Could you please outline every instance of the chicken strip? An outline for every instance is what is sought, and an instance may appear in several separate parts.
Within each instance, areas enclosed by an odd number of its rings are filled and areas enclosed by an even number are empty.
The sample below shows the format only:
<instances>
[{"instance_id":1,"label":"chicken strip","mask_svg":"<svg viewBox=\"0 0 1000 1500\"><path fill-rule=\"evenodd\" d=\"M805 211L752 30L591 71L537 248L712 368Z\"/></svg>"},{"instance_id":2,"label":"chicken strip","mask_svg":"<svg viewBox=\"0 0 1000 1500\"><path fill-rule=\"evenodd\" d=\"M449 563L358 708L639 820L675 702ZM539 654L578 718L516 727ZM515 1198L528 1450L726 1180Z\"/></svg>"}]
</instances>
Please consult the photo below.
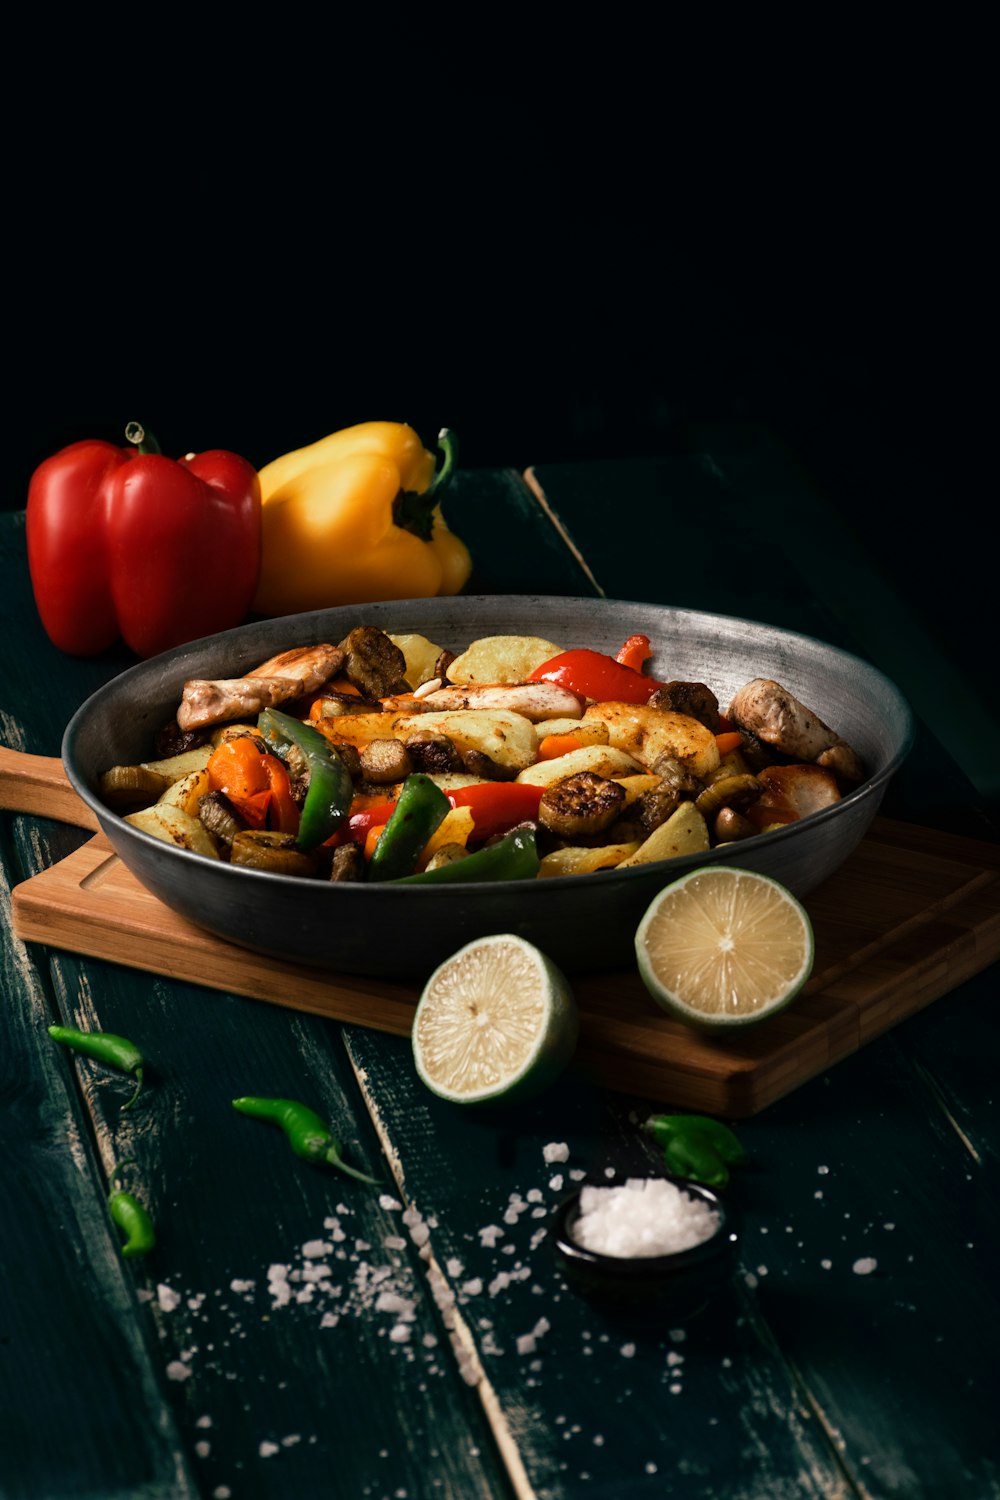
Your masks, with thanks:
<instances>
[{"instance_id":1,"label":"chicken strip","mask_svg":"<svg viewBox=\"0 0 1000 1500\"><path fill-rule=\"evenodd\" d=\"M778 683L769 679L753 679L736 693L727 711L727 718L739 728L781 753L794 759L823 766L850 783L863 781L867 774L864 764L855 751L811 710Z\"/></svg>"},{"instance_id":2,"label":"chicken strip","mask_svg":"<svg viewBox=\"0 0 1000 1500\"><path fill-rule=\"evenodd\" d=\"M341 648L327 643L314 646L295 648L269 659L243 678L212 680L192 679L185 683L176 718L181 730L188 731L240 718L254 716L262 710L315 690L340 671L345 655Z\"/></svg>"},{"instance_id":3,"label":"chicken strip","mask_svg":"<svg viewBox=\"0 0 1000 1500\"><path fill-rule=\"evenodd\" d=\"M517 713L533 722L554 718L582 718L584 702L577 694L556 684L539 682L535 683L453 685L441 687L422 696L420 701L427 710L458 710L475 709L490 710L501 709Z\"/></svg>"}]
</instances>

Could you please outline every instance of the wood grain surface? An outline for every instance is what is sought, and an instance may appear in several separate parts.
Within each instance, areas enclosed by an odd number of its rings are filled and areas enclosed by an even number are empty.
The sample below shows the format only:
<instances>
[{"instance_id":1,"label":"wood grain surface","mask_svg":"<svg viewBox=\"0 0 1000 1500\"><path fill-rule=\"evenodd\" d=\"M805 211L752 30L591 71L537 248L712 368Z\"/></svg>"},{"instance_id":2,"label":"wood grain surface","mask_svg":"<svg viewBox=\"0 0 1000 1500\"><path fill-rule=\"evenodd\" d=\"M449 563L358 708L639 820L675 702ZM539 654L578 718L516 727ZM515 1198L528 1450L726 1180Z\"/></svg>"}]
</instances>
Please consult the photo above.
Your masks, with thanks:
<instances>
[{"instance_id":1,"label":"wood grain surface","mask_svg":"<svg viewBox=\"0 0 1000 1500\"><path fill-rule=\"evenodd\" d=\"M1000 854L994 846L880 819L846 864L806 901L817 939L814 973L796 1004L736 1038L714 1039L668 1017L655 1006L635 970L580 977L574 985L582 1016L577 1063L596 1083L684 1108L738 1118L751 1116L986 967L1000 954ZM397 1035L409 1035L417 992L414 986L326 972L278 961L219 939L175 914L137 882L100 833L71 855L13 890L13 923L20 938Z\"/></svg>"}]
</instances>

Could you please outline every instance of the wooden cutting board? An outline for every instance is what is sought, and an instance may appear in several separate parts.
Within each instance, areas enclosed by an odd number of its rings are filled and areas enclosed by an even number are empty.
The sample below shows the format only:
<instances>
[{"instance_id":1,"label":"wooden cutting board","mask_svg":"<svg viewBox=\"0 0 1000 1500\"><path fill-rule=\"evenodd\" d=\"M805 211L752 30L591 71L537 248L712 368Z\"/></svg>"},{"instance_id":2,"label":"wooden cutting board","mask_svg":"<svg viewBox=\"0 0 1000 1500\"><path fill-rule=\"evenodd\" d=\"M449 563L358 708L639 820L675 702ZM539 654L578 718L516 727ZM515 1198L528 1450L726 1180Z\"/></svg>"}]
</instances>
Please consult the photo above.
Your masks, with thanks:
<instances>
[{"instance_id":1,"label":"wooden cutting board","mask_svg":"<svg viewBox=\"0 0 1000 1500\"><path fill-rule=\"evenodd\" d=\"M816 960L811 981L793 1006L735 1040L713 1041L668 1018L651 1001L635 972L625 971L575 980L582 1025L576 1065L600 1084L666 1105L732 1119L750 1117L988 966L1000 955L1000 847L879 818L846 864L805 902L816 930ZM13 927L19 938L398 1035L409 1034L417 995L414 985L337 975L276 961L215 938L173 913L135 881L100 833L73 854L14 888Z\"/></svg>"}]
</instances>

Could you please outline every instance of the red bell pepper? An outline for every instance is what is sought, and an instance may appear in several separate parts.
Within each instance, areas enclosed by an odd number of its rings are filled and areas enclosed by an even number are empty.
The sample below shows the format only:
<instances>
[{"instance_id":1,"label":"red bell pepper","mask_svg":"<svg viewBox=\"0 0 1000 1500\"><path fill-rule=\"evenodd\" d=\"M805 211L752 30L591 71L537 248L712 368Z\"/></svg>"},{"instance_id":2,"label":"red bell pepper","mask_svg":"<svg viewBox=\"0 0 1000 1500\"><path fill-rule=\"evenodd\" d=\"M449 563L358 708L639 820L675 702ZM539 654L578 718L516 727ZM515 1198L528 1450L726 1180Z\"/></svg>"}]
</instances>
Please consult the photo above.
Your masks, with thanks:
<instances>
[{"instance_id":1,"label":"red bell pepper","mask_svg":"<svg viewBox=\"0 0 1000 1500\"><path fill-rule=\"evenodd\" d=\"M524 820L537 817L539 805L544 788L526 783L504 782L484 782L447 790L446 795L453 807L466 806L472 811L474 826L474 841L478 843L510 829ZM388 820L396 805L394 800L362 808L349 817L345 836L363 845L371 830L383 826Z\"/></svg>"},{"instance_id":2,"label":"red bell pepper","mask_svg":"<svg viewBox=\"0 0 1000 1500\"><path fill-rule=\"evenodd\" d=\"M619 663L641 671L644 664L653 654L649 637L642 634L632 634L625 642L616 655L616 659Z\"/></svg>"},{"instance_id":3,"label":"red bell pepper","mask_svg":"<svg viewBox=\"0 0 1000 1500\"><path fill-rule=\"evenodd\" d=\"M592 700L634 703L644 703L665 684L609 656L587 648L579 648L562 653L537 667L530 675L530 680L553 682Z\"/></svg>"},{"instance_id":4,"label":"red bell pepper","mask_svg":"<svg viewBox=\"0 0 1000 1500\"><path fill-rule=\"evenodd\" d=\"M126 429L131 448L92 439L74 443L44 461L31 477L26 516L28 559L36 606L49 639L60 649L75 656L92 656L110 647L120 636L139 657L151 657L171 647L240 624L251 606L257 586L261 553L260 486L255 468L243 458L223 450L211 450L173 462L136 423Z\"/></svg>"}]
</instances>

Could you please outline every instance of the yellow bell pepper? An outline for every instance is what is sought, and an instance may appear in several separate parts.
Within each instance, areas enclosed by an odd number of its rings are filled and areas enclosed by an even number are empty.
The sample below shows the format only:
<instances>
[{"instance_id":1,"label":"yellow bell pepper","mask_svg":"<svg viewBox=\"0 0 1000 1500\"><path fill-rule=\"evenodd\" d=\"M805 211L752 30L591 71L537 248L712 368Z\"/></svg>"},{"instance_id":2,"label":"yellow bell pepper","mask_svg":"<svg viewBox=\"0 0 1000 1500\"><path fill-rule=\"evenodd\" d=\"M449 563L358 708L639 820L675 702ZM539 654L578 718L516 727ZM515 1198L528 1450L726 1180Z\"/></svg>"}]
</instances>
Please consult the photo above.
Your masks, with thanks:
<instances>
[{"instance_id":1,"label":"yellow bell pepper","mask_svg":"<svg viewBox=\"0 0 1000 1500\"><path fill-rule=\"evenodd\" d=\"M261 573L253 610L274 616L343 604L459 593L471 573L471 558L465 544L446 527L438 500L454 469L456 444L447 429L438 438L443 457L441 470L412 427L393 422L369 422L352 426L274 460L260 471L262 539Z\"/></svg>"}]
</instances>

